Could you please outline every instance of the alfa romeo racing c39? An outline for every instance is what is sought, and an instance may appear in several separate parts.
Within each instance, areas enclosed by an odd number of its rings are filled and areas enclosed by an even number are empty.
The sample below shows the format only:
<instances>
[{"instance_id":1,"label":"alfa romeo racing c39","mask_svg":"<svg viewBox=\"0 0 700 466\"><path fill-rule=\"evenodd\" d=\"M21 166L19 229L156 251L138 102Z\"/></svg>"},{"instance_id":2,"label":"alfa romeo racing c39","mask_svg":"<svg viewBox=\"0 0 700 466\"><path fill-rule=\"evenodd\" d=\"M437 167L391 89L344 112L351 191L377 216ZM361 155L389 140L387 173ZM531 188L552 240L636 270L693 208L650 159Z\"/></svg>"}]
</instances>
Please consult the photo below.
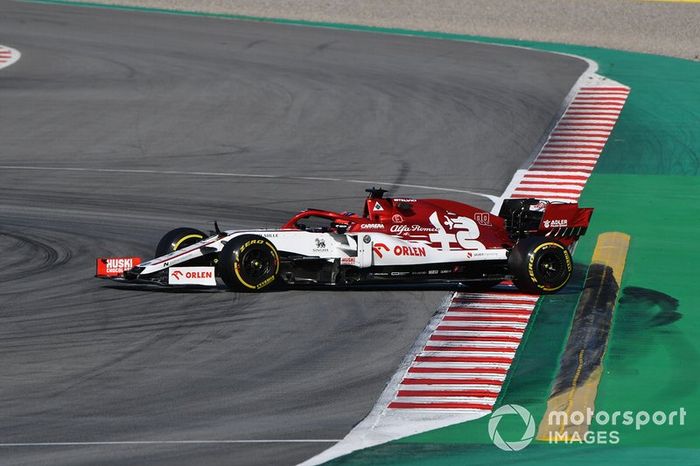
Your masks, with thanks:
<instances>
[{"instance_id":1,"label":"alfa romeo racing c39","mask_svg":"<svg viewBox=\"0 0 700 466\"><path fill-rule=\"evenodd\" d=\"M315 209L302 210L278 229L266 229L221 231L215 222L215 231L208 233L189 227L177 228L165 234L157 245L154 258L143 262L137 257L103 257L97 259L97 276L129 283L146 283L171 286L184 285L219 286L219 281L232 290L260 292L270 289L273 285L298 286L306 285L351 287L374 283L450 283L487 288L509 279L522 291L530 293L553 293L564 287L571 277L573 266L570 250L575 242L587 230L593 209L532 199L506 199L497 215L456 201L440 199L385 198L386 190L371 188L361 215Z\"/></svg>"}]
</instances>

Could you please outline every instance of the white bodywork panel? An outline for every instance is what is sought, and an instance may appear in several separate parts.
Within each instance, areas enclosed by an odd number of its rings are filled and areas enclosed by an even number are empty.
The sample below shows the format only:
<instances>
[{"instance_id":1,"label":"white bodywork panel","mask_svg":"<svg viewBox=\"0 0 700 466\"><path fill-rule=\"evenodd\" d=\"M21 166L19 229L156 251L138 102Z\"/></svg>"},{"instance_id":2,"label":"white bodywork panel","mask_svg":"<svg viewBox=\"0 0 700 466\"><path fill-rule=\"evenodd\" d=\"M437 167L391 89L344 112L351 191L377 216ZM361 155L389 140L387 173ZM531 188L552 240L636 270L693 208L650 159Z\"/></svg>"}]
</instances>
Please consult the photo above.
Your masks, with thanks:
<instances>
[{"instance_id":1,"label":"white bodywork panel","mask_svg":"<svg viewBox=\"0 0 700 466\"><path fill-rule=\"evenodd\" d=\"M332 233L324 233L296 230L254 230L250 231L226 231L220 236L213 236L191 246L140 264L145 269L140 273L149 274L185 262L203 255L202 248L208 253L221 251L227 242L241 235L254 235L266 238L280 251L310 257L332 260L339 259L341 264L360 267L431 264L494 260L503 260L507 258L505 249L485 249L481 243L470 244L463 241L465 247L450 248L449 241L442 241L439 232L430 244L425 241L407 240L389 234L376 232Z\"/></svg>"}]
</instances>

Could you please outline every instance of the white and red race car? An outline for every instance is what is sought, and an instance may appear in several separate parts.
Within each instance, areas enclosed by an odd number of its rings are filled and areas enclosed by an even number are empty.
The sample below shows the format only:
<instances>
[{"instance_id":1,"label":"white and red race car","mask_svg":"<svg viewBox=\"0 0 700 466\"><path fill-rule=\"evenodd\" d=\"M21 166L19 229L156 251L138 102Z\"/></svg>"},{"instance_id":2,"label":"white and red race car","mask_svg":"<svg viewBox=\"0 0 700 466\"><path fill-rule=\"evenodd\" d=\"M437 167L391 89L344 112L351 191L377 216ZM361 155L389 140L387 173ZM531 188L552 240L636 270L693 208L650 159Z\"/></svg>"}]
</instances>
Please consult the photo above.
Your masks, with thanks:
<instances>
[{"instance_id":1,"label":"white and red race car","mask_svg":"<svg viewBox=\"0 0 700 466\"><path fill-rule=\"evenodd\" d=\"M97 259L97 277L135 283L217 286L217 278L234 291L263 291L275 284L352 286L365 283L412 283L445 282L470 284L485 288L509 279L524 292L551 293L562 289L571 277L573 266L569 248L587 229L592 212L591 208L579 208L577 204L555 204L533 199L507 199L498 215L455 201L435 199L384 198L385 190L372 188L366 200L363 216L312 209L301 211L279 229L240 230L220 231L218 227L210 234L191 228L178 228L167 233L157 245L155 258L144 262L138 257L105 257Z\"/></svg>"}]
</instances>

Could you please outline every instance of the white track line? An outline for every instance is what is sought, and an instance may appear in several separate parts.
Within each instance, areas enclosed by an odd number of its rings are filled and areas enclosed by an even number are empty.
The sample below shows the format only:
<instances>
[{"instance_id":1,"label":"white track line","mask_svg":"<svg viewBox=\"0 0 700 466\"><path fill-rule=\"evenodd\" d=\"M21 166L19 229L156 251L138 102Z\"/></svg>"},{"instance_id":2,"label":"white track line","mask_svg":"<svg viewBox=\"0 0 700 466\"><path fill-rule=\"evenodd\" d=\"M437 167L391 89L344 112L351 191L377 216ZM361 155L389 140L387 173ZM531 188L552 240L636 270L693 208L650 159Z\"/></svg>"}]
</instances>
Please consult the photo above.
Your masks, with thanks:
<instances>
[{"instance_id":1,"label":"white track line","mask_svg":"<svg viewBox=\"0 0 700 466\"><path fill-rule=\"evenodd\" d=\"M0 46L0 69L7 67L17 62L21 58L21 53L17 50L13 48L1 45Z\"/></svg>"},{"instance_id":2,"label":"white track line","mask_svg":"<svg viewBox=\"0 0 700 466\"><path fill-rule=\"evenodd\" d=\"M106 441L84 442L34 442L0 443L0 448L15 447L55 447L78 446L118 446L122 445L126 446L141 445L187 445L210 444L259 444L282 443L337 443L340 439L254 439L252 440L163 440L141 441Z\"/></svg>"},{"instance_id":3,"label":"white track line","mask_svg":"<svg viewBox=\"0 0 700 466\"><path fill-rule=\"evenodd\" d=\"M495 203L500 198L497 196L466 190L409 184L402 184L385 181L349 179L343 178L296 176L265 174L232 173L224 172L206 172L194 171L190 172L166 170L132 169L118 169L71 167L31 166L0 165L0 169L9 170L61 171L70 172L105 173L140 174L172 175L183 176L237 177L242 178L275 179L329 182L339 182L369 185L378 185L446 192L451 192L474 195L486 198Z\"/></svg>"}]
</instances>

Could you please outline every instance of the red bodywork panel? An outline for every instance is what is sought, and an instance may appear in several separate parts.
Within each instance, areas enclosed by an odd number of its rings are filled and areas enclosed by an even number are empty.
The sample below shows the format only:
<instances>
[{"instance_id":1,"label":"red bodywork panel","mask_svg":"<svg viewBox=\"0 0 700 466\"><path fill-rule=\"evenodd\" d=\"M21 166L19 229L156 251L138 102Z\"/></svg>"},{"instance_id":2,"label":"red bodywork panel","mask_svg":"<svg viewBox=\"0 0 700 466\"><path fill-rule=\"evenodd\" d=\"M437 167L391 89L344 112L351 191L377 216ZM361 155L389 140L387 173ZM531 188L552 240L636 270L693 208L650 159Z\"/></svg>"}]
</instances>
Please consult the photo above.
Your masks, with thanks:
<instances>
[{"instance_id":1,"label":"red bodywork panel","mask_svg":"<svg viewBox=\"0 0 700 466\"><path fill-rule=\"evenodd\" d=\"M378 232L399 236L404 239L426 241L432 244L438 244L439 232L444 232L451 235L464 234L465 229L470 232L467 240L477 240L487 248L511 248L515 241L506 228L505 219L478 208L454 201L438 199L386 198L377 198L369 197L365 203L363 216L312 209L299 213L283 226L284 229L297 229L296 223L308 217L322 217L332 220L334 225L349 233ZM552 236L564 244L570 244L580 236L588 225L593 209L579 208L577 204L559 204L541 203L536 210L544 213L538 229L529 233L539 236ZM458 247L457 243L451 242L449 247Z\"/></svg>"},{"instance_id":2,"label":"red bodywork panel","mask_svg":"<svg viewBox=\"0 0 700 466\"><path fill-rule=\"evenodd\" d=\"M426 240L430 241L430 235L438 232L436 221L449 234L465 228L455 229L452 219L461 218L463 222L468 222L474 232L474 239L478 239L486 248L501 248L513 245L506 231L503 219L490 213L474 207L454 201L437 199L422 199L398 198L396 199L367 199L365 207L366 222L378 225L383 225L383 228L372 228L371 231L378 231L398 236L405 239ZM355 225L350 228L350 232L368 231L361 225Z\"/></svg>"}]
</instances>

